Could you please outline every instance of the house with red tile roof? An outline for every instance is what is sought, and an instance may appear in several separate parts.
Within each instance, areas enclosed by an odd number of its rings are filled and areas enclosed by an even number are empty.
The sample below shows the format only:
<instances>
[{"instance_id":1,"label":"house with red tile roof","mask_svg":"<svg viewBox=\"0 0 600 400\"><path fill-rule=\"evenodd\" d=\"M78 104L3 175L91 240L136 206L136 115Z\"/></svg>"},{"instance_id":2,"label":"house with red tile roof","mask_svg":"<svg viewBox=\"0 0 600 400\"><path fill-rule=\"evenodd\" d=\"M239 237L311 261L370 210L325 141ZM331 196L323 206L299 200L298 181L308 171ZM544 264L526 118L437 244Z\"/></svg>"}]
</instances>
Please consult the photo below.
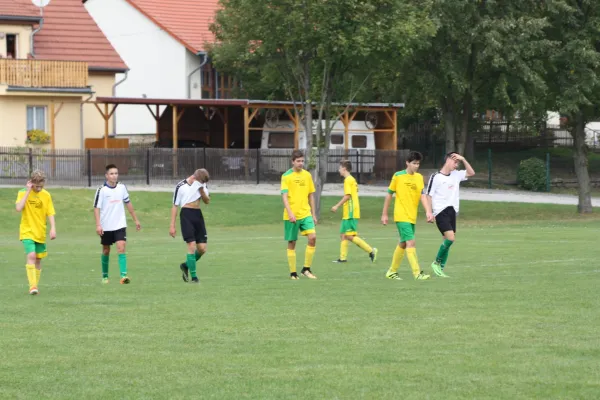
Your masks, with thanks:
<instances>
[{"instance_id":1,"label":"house with red tile roof","mask_svg":"<svg viewBox=\"0 0 600 400\"><path fill-rule=\"evenodd\" d=\"M82 0L91 16L126 63L130 69L126 79L116 89L116 96L132 98L144 97L153 98L206 99L231 98L232 79L215 71L207 56L206 45L215 39L209 28L220 3L216 0ZM156 124L154 117L143 107L121 105L116 112L118 134L143 134L154 135Z\"/></svg>"},{"instance_id":2,"label":"house with red tile roof","mask_svg":"<svg viewBox=\"0 0 600 400\"><path fill-rule=\"evenodd\" d=\"M117 74L125 74L129 68L89 14L80 0L52 0L42 11L29 0L0 0L0 146L18 146L33 145L59 149L84 148L85 138L101 138L104 133L104 120L92 104L82 104L87 100L93 100L95 96L113 96ZM44 143L32 143L31 131L41 133L33 142L48 142Z\"/></svg>"}]
</instances>

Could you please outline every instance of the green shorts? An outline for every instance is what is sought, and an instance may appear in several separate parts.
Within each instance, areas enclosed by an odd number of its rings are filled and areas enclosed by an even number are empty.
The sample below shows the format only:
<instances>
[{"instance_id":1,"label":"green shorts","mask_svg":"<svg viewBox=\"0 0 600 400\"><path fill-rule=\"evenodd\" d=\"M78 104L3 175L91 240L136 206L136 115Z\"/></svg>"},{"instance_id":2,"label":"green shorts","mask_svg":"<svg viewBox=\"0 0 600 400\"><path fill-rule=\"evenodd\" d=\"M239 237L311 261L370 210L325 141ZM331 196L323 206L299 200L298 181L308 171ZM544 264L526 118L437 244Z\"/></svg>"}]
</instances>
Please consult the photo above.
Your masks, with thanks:
<instances>
[{"instance_id":1,"label":"green shorts","mask_svg":"<svg viewBox=\"0 0 600 400\"><path fill-rule=\"evenodd\" d=\"M396 224L399 234L400 238L400 242L404 242L408 241L416 239L415 238L415 224L414 224L407 222L396 222Z\"/></svg>"},{"instance_id":2,"label":"green shorts","mask_svg":"<svg viewBox=\"0 0 600 400\"><path fill-rule=\"evenodd\" d=\"M305 236L316 232L314 221L311 215L302 219L296 220L295 224L287 220L284 221L284 239L287 241L296 241L298 238L298 232Z\"/></svg>"},{"instance_id":3,"label":"green shorts","mask_svg":"<svg viewBox=\"0 0 600 400\"><path fill-rule=\"evenodd\" d=\"M350 236L356 236L357 234L357 228L358 220L353 218L349 219L343 219L341 223L340 230L340 234L344 234Z\"/></svg>"},{"instance_id":4,"label":"green shorts","mask_svg":"<svg viewBox=\"0 0 600 400\"><path fill-rule=\"evenodd\" d=\"M23 239L22 242L24 246L25 250L25 253L28 254L34 252L36 253L36 257L42 259L40 258L45 258L47 255L47 248L45 243L39 243L34 241L30 239Z\"/></svg>"}]
</instances>

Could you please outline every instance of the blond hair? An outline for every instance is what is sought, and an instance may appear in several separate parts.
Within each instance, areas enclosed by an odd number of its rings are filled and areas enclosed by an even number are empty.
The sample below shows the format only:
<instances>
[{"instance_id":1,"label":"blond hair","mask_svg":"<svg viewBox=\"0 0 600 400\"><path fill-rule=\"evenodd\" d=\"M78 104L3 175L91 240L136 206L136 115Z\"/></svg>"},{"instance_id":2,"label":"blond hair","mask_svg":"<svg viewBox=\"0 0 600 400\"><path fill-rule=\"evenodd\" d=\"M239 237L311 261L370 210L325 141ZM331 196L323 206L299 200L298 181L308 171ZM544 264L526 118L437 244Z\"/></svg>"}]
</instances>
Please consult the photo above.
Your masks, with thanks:
<instances>
[{"instance_id":1,"label":"blond hair","mask_svg":"<svg viewBox=\"0 0 600 400\"><path fill-rule=\"evenodd\" d=\"M45 182L46 178L45 174L43 171L39 170L36 170L32 172L30 180L32 183L37 184Z\"/></svg>"},{"instance_id":2,"label":"blond hair","mask_svg":"<svg viewBox=\"0 0 600 400\"><path fill-rule=\"evenodd\" d=\"M197 169L194 173L194 178L200 182L205 183L209 181L209 174L207 170L203 168L201 169Z\"/></svg>"}]
</instances>

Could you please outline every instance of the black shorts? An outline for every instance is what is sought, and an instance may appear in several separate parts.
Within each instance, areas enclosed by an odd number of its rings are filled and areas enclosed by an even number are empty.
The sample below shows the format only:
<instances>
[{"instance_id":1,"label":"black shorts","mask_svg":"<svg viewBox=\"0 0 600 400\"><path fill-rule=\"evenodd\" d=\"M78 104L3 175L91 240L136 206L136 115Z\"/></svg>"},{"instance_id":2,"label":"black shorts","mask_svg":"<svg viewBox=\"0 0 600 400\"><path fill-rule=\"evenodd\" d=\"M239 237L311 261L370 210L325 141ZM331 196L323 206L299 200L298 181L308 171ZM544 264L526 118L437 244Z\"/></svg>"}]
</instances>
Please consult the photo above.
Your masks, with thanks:
<instances>
[{"instance_id":1,"label":"black shorts","mask_svg":"<svg viewBox=\"0 0 600 400\"><path fill-rule=\"evenodd\" d=\"M202 212L200 209L182 208L180 214L180 222L183 239L186 243L194 242L199 243L207 243L207 234L204 220Z\"/></svg>"},{"instance_id":2,"label":"black shorts","mask_svg":"<svg viewBox=\"0 0 600 400\"><path fill-rule=\"evenodd\" d=\"M121 228L121 229L113 231L104 231L102 236L101 237L101 244L104 246L109 246L119 241L126 241L126 228Z\"/></svg>"},{"instance_id":3,"label":"black shorts","mask_svg":"<svg viewBox=\"0 0 600 400\"><path fill-rule=\"evenodd\" d=\"M456 232L456 212L454 208L450 206L445 209L435 216L436 225L441 233L444 234L444 232L451 231Z\"/></svg>"}]
</instances>

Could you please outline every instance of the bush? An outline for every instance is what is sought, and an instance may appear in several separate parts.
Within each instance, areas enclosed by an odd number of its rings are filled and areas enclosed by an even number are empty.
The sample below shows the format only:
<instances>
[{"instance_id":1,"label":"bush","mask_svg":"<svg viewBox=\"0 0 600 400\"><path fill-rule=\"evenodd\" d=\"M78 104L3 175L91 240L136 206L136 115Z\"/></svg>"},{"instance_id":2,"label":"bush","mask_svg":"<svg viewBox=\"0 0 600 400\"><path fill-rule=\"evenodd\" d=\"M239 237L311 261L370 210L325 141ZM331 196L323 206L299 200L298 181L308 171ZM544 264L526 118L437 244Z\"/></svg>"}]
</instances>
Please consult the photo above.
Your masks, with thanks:
<instances>
[{"instance_id":1,"label":"bush","mask_svg":"<svg viewBox=\"0 0 600 400\"><path fill-rule=\"evenodd\" d=\"M50 143L50 135L49 135L45 132L41 130L35 129L27 131L27 136L26 143L29 144L46 144Z\"/></svg>"},{"instance_id":2,"label":"bush","mask_svg":"<svg viewBox=\"0 0 600 400\"><path fill-rule=\"evenodd\" d=\"M517 180L518 186L524 189L532 191L546 191L546 166L544 161L538 158L529 158L520 162L517 174Z\"/></svg>"}]
</instances>

